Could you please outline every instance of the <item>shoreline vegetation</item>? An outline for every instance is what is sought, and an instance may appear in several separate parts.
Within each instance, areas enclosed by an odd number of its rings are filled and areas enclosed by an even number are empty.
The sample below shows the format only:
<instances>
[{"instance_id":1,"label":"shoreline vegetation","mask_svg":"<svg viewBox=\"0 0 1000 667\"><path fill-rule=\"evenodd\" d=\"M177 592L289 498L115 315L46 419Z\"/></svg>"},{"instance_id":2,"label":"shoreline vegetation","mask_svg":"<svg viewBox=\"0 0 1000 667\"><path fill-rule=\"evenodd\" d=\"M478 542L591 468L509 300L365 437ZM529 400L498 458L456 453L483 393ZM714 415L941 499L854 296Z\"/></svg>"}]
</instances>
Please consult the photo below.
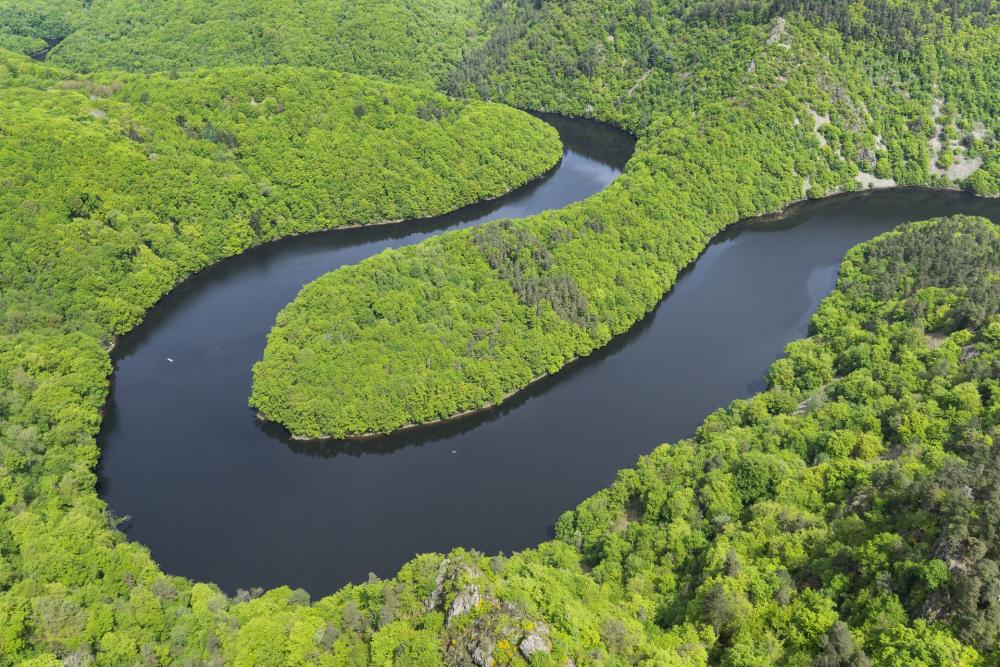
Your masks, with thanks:
<instances>
[{"instance_id":1,"label":"shoreline vegetation","mask_svg":"<svg viewBox=\"0 0 1000 667\"><path fill-rule=\"evenodd\" d=\"M986 219L956 216L905 225L849 250L839 267L837 286L812 316L808 337L792 342L770 369L767 389L709 415L692 438L658 447L610 485L558 519L553 540L508 557L492 557L462 549L417 557L394 578L352 587L346 599L372 618L388 603L412 634L370 620L372 640L359 639L352 625L337 641L352 646L393 636L390 646L426 646L424 656L437 656L440 633L444 664L458 664L469 655L509 656L504 647L539 646L546 665L586 659L596 645L623 664L646 657L650 664L811 664L908 665L971 667L984 664L1000 631L989 581L1000 547L991 537L997 479L997 444L987 434L995 431L999 393L994 369L1000 358L1000 292L990 278L1000 272L1000 232ZM369 607L363 591L383 591ZM297 608L297 619L323 613Z\"/></svg>"},{"instance_id":2,"label":"shoreline vegetation","mask_svg":"<svg viewBox=\"0 0 1000 667\"><path fill-rule=\"evenodd\" d=\"M535 378L523 387L513 391L502 398L497 402L486 405L432 421L417 423L404 424L392 432L396 433L457 421L483 413L502 406L504 403L553 375L544 374ZM386 433L359 433L342 436L347 440L364 440L384 437ZM292 440L302 442L323 441L333 439L333 436L317 436L313 437L290 434ZM273 422L258 411L255 416L258 422L276 424L281 425L277 422ZM585 357L578 357L568 362L567 366Z\"/></svg>"},{"instance_id":3,"label":"shoreline vegetation","mask_svg":"<svg viewBox=\"0 0 1000 667\"><path fill-rule=\"evenodd\" d=\"M607 341L651 307L718 228L801 197L854 186L861 171L905 185L943 185L946 175L977 167L961 185L981 195L1000 192L1000 27L988 1L580 0L569 2L381 0L378 6L329 0L274 2L0 0L0 47L30 53L48 38L63 38L44 65L0 51L0 315L0 666L54 667L59 664L406 665L767 665L772 664L978 666L998 661L1000 544L996 540L998 348L996 231L981 221L961 219L905 228L849 253L837 290L814 315L811 338L792 344L770 373L770 390L710 416L693 439L658 449L556 523L556 539L507 558L464 550L417 556L390 579L371 578L315 602L302 589L249 590L228 597L217 586L163 573L144 546L128 541L97 493L101 415L111 369L106 343L135 324L178 277L282 232L301 231L270 198L282 186L241 165L258 145L282 157L297 135L271 125L241 142L224 102L245 80L220 80L212 98L185 100L185 68L264 63L331 66L406 82L432 83L455 96L591 117L627 128L640 138L636 155L613 187L587 202L525 222L493 224L378 258L320 280L373 320L371 294L417 296L378 304L380 316L421 312L433 334L364 352L358 337L375 329L346 327L352 353L393 359L458 330L439 370L458 357L495 361L475 378L500 377L473 405L494 396ZM246 119L303 101L301 119L314 129L314 79L337 76L315 68L286 90L240 97ZM374 137L388 112L377 95L356 120ZM464 105L406 87L393 100ZM441 303L441 289L457 296L452 321L422 305ZM430 266L439 292L420 295L407 281L426 283ZM163 95L191 104L180 120ZM94 73L84 78L53 67L62 62ZM482 119L519 117L492 106ZM362 413L340 422L354 428L370 419ZM308 211L311 201L290 200L291 210ZM305 160L299 176L322 176ZM358 385L389 375L384 365ZM512 371L532 348L540 355Z\"/></svg>"},{"instance_id":4,"label":"shoreline vegetation","mask_svg":"<svg viewBox=\"0 0 1000 667\"><path fill-rule=\"evenodd\" d=\"M509 189L498 194L460 205L457 209L414 217L343 225L327 228L293 232L270 239L263 243L251 246L234 255L227 257L179 278L172 288L165 293L147 309L146 315L153 309L176 288L196 278L205 271L215 268L228 260L273 243L292 238L373 227L388 226L403 226L407 223L425 221L459 212L464 209L497 200L522 188L544 180L557 169L561 161L561 157L553 165L522 183L512 183ZM111 336L105 350L111 355L115 350L119 338L129 332Z\"/></svg>"},{"instance_id":5,"label":"shoreline vegetation","mask_svg":"<svg viewBox=\"0 0 1000 667\"><path fill-rule=\"evenodd\" d=\"M17 97L8 108L11 114L42 104L52 107L22 131L23 146L10 146L8 160L45 142L44 133L72 142L75 123L95 146L71 146L73 159L98 146L119 159L114 166L92 162L60 165L58 176L80 190L51 208L52 219L64 214L76 226L94 215L118 216L126 226L138 219L139 237L130 229L110 230L135 247L121 252L138 263L142 280L126 286L125 293L106 292L92 309L112 322L110 336L123 332L141 320L143 312L190 274L261 243L304 233L435 217L509 192L547 174L562 157L557 131L542 121L502 105L461 102L431 92L340 73L288 68L240 68L196 71L177 78L151 74L80 79L65 71L10 59L6 71L18 73L3 85L7 95ZM148 189L151 212L130 188L137 184ZM12 306L18 294L11 274L6 296ZM95 295L82 290L76 297L94 299ZM313 103L324 107L320 114L309 111ZM321 172L309 172L314 164L325 164ZM110 284L110 275L90 280ZM90 269L106 271L98 260ZM358 153L372 156L367 160L354 159ZM143 221L152 214L159 222Z\"/></svg>"},{"instance_id":6,"label":"shoreline vegetation","mask_svg":"<svg viewBox=\"0 0 1000 667\"><path fill-rule=\"evenodd\" d=\"M687 89L680 77L681 100L635 94L631 86L613 105L588 105L583 112L634 131L639 137L636 152L622 176L606 191L560 211L453 232L334 271L310 283L278 316L262 360L255 365L250 406L294 435L308 439L390 433L411 424L433 423L496 404L530 383L599 348L638 321L660 301L679 271L696 258L712 237L730 224L809 198L860 190L859 175L904 186L958 186L932 171L941 132L963 138L966 153L989 153L987 123L995 124L970 82L952 77L923 81L913 72L932 66L944 69L966 46L942 41L931 60L925 52L902 55L868 47L796 18L782 18L743 27L727 43L714 31L688 27L686 51L673 58L702 58L700 66L713 74L699 88ZM535 72L537 53L514 49L497 84L483 83L467 69L457 69L449 89L490 98L497 96L517 106L582 111L548 81L511 79L509 71ZM978 194L996 195L988 159L961 187ZM467 59L466 66L488 71L496 65L488 54ZM571 32L578 17L550 17L544 9L539 12ZM875 70L894 85L878 85L864 73ZM641 80L641 88L655 84L656 76Z\"/></svg>"},{"instance_id":7,"label":"shoreline vegetation","mask_svg":"<svg viewBox=\"0 0 1000 667\"><path fill-rule=\"evenodd\" d=\"M568 368L573 364L586 358L590 354L573 357L555 372L546 372L532 379L526 384L509 392L495 401L476 408L472 408L444 417L422 422L412 422L404 424L388 432L345 433L339 436L321 435L306 436L292 433L281 423L270 419L260 411L255 412L255 418L258 422L274 424L283 428L292 440L303 443L328 441L337 439L359 441L371 440L408 431L459 421L482 414L501 407L506 403L527 391L537 384ZM964 192L970 196L997 199L1000 195L992 194L981 195L963 190L959 187L905 186L899 184L890 186L876 186L853 191L838 191L826 195L821 199L832 199L840 196L873 193L885 190L924 190L950 192ZM751 224L755 219L768 220L781 219L792 213L797 205L814 200L807 197L796 200L777 210L764 212L752 218L739 220L725 227L709 240L703 250L707 249L713 240L736 225L743 224ZM682 271L691 267L697 262L700 256L681 269ZM660 300L665 299L673 288L672 285ZM621 336L626 335L627 330L616 335ZM643 317L652 312L650 309Z\"/></svg>"}]
</instances>

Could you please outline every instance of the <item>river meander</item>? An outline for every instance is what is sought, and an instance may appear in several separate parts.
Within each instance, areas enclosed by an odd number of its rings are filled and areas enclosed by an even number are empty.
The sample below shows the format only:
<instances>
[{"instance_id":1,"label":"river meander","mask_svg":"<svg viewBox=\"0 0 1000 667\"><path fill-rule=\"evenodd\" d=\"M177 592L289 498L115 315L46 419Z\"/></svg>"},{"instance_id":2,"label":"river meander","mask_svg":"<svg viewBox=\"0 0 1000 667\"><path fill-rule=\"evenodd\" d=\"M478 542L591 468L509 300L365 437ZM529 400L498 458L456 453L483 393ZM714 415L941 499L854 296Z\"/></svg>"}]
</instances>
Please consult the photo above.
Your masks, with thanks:
<instances>
[{"instance_id":1,"label":"river meander","mask_svg":"<svg viewBox=\"0 0 1000 667\"><path fill-rule=\"evenodd\" d=\"M431 220L308 235L272 243L223 262L185 282L150 312L143 324L121 339L115 353L116 373L102 434L101 493L116 514L129 516L128 537L146 544L166 572L218 583L225 590L284 585L306 588L315 598L374 573L388 577L416 553L463 546L491 553L526 548L547 538L558 515L611 481L616 473L659 444L689 436L711 410L763 388L762 376L788 342L806 334L810 314L834 285L838 265L846 249L904 222L955 213L981 214L1000 223L1000 203L952 192L903 190L847 195L795 205L781 214L739 223L716 238L651 314L608 347L538 383L497 408L456 421L361 441L294 442L277 426L259 424L247 404L253 363L260 358L275 316L307 282L341 265L448 230L502 217L519 217L566 205L600 191L615 179L633 152L629 136L593 122L546 116L560 130L566 151L562 163L545 178L503 198Z\"/></svg>"}]
</instances>

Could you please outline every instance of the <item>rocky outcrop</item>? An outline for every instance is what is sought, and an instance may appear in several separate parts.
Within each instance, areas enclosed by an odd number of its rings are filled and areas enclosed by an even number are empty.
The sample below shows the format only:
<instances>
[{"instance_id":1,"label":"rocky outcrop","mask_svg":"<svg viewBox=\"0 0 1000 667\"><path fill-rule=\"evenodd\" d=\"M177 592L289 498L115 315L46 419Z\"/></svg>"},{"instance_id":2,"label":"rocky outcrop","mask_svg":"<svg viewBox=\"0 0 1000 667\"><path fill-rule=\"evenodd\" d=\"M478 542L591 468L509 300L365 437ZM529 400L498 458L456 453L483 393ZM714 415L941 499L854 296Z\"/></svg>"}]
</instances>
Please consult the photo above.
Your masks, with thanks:
<instances>
[{"instance_id":1,"label":"rocky outcrop","mask_svg":"<svg viewBox=\"0 0 1000 667\"><path fill-rule=\"evenodd\" d=\"M787 20L779 16L776 20L769 36L766 40L766 44L771 45L777 45L787 49L791 47L791 39L787 31Z\"/></svg>"},{"instance_id":2,"label":"rocky outcrop","mask_svg":"<svg viewBox=\"0 0 1000 667\"><path fill-rule=\"evenodd\" d=\"M877 155L874 150L866 147L858 149L856 160L860 163L862 163L867 166L867 171L874 171L877 164Z\"/></svg>"},{"instance_id":3,"label":"rocky outcrop","mask_svg":"<svg viewBox=\"0 0 1000 667\"><path fill-rule=\"evenodd\" d=\"M444 589L444 582L449 560L446 558L440 563L435 581L435 587L425 601L425 610L430 611L439 607Z\"/></svg>"},{"instance_id":4,"label":"rocky outcrop","mask_svg":"<svg viewBox=\"0 0 1000 667\"><path fill-rule=\"evenodd\" d=\"M519 648L523 656L530 661L533 655L540 653L549 653L551 649L551 645L547 636L548 630L543 626L539 626L539 628L525 636L519 644Z\"/></svg>"},{"instance_id":5,"label":"rocky outcrop","mask_svg":"<svg viewBox=\"0 0 1000 667\"><path fill-rule=\"evenodd\" d=\"M484 639L470 647L471 656L473 661L477 667L494 667L495 661L493 657L493 653L495 646L490 642Z\"/></svg>"},{"instance_id":6,"label":"rocky outcrop","mask_svg":"<svg viewBox=\"0 0 1000 667\"><path fill-rule=\"evenodd\" d=\"M457 594L453 600L447 616L447 625L450 625L454 619L467 613L479 606L481 599L478 586L472 584Z\"/></svg>"},{"instance_id":7,"label":"rocky outcrop","mask_svg":"<svg viewBox=\"0 0 1000 667\"><path fill-rule=\"evenodd\" d=\"M942 120L944 100L936 98L932 105L932 113L935 123L933 136L929 139L930 163L930 173L935 176L941 176L952 182L960 182L968 178L982 166L984 161L981 156L969 157L967 147L972 141L981 140L985 135L978 123L970 132L964 132L949 123L952 134L948 135ZM942 157L949 159L942 163Z\"/></svg>"},{"instance_id":8,"label":"rocky outcrop","mask_svg":"<svg viewBox=\"0 0 1000 667\"><path fill-rule=\"evenodd\" d=\"M862 189L883 189L896 187L897 183L892 179L885 179L879 178L870 173L861 171L855 176L855 180Z\"/></svg>"},{"instance_id":9,"label":"rocky outcrop","mask_svg":"<svg viewBox=\"0 0 1000 667\"><path fill-rule=\"evenodd\" d=\"M433 587L423 602L424 610L444 612L445 619L445 663L480 667L499 667L510 659L512 651L518 651L529 663L534 655L553 653L553 645L550 628L540 618L529 615L521 605L497 598L486 574L476 565L462 557L449 557L441 560L438 565Z\"/></svg>"}]
</instances>

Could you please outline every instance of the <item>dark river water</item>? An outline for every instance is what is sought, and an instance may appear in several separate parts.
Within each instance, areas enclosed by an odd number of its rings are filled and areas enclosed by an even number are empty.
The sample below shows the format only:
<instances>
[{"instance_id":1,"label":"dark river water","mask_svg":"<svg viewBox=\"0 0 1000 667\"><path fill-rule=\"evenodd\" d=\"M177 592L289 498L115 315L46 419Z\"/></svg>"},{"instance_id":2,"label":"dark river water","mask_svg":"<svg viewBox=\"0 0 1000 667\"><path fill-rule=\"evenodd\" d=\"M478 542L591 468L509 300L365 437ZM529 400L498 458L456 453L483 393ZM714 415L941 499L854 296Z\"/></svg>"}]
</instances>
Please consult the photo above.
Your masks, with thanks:
<instances>
[{"instance_id":1,"label":"dark river water","mask_svg":"<svg viewBox=\"0 0 1000 667\"><path fill-rule=\"evenodd\" d=\"M46 37L42 39L46 43L46 47L41 50L31 54L31 58L37 61L42 62L46 61L47 57L51 50L60 43L63 39L62 37L52 38Z\"/></svg>"},{"instance_id":2,"label":"dark river water","mask_svg":"<svg viewBox=\"0 0 1000 667\"><path fill-rule=\"evenodd\" d=\"M630 137L588 121L545 117L559 129L567 150L560 166L546 178L500 200L432 220L390 227L338 231L284 240L227 260L186 282L149 313L145 323L119 341L112 395L102 434L101 493L115 513L129 516L128 537L146 544L166 572L216 582L225 590L284 585L306 588L315 598L374 573L387 577L414 554L463 546L490 553L515 551L547 539L559 514L610 482L616 473L659 444L689 436L710 411L764 387L761 378L789 341L805 335L810 314L834 285L837 267L846 249L904 222L960 212L1000 219L1000 202L953 193L918 190L849 195L794 206L781 216L739 223L716 238L653 313L611 345L534 386L495 410L454 422L361 442L294 443L277 427L259 425L247 405L253 363L260 358L276 314L307 282L332 269L445 230L500 217L522 216L565 205L601 190L616 177L633 150Z\"/></svg>"}]
</instances>

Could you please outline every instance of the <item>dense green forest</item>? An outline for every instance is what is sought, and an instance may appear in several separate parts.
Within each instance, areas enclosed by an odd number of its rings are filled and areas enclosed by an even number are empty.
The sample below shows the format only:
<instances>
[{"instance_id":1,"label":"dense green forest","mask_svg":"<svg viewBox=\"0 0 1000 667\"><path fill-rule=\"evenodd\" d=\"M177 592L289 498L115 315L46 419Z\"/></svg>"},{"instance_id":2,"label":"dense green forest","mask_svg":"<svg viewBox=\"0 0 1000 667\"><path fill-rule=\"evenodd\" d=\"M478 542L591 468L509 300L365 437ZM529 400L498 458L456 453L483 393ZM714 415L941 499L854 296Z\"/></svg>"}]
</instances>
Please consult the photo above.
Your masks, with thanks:
<instances>
[{"instance_id":1,"label":"dense green forest","mask_svg":"<svg viewBox=\"0 0 1000 667\"><path fill-rule=\"evenodd\" d=\"M861 12L854 20L874 23L856 37L841 30L832 16L811 22L794 15L773 18L774 9L744 12L742 3L715 7L597 2L522 4L499 13L492 39L471 53L451 77L451 92L501 99L519 106L601 117L634 130L640 138L635 157L614 187L583 203L523 221L497 223L384 254L320 278L280 315L262 362L257 365L251 404L301 437L390 431L411 423L433 421L495 403L530 382L607 343L652 310L681 269L699 255L711 236L735 220L776 209L796 200L881 183L953 186L935 150L969 167L989 157L964 185L983 194L996 194L995 157L1000 64L995 46L1000 29L992 13L964 13L956 24L946 12L932 12L918 34L902 31L893 17ZM573 53L597 41L585 64Z\"/></svg>"},{"instance_id":2,"label":"dense green forest","mask_svg":"<svg viewBox=\"0 0 1000 667\"><path fill-rule=\"evenodd\" d=\"M65 37L72 30L72 26L83 13L84 3L77 0L3 0L0 4L0 48L28 55L42 52L50 42L55 42Z\"/></svg>"},{"instance_id":3,"label":"dense green forest","mask_svg":"<svg viewBox=\"0 0 1000 667\"><path fill-rule=\"evenodd\" d=\"M243 68L194 72L175 79L162 74L80 79L11 58L3 62L0 150L3 256L2 262L3 332L8 335L51 328L65 332L82 330L102 339L130 328L181 277L258 243L295 233L438 214L511 190L552 167L562 152L553 128L523 113L499 106L458 102L437 94L320 70Z\"/></svg>"},{"instance_id":4,"label":"dense green forest","mask_svg":"<svg viewBox=\"0 0 1000 667\"><path fill-rule=\"evenodd\" d=\"M138 3L127 0L0 0L0 46L32 55L45 47L44 38L61 42L49 55L51 62L82 72L106 69L137 71L173 70L212 66L289 64L341 70L398 81L431 85L441 82L461 58L477 26L478 3L468 0L369 0L363 3L346 0L225 0L221 2L189 2L166 0Z\"/></svg>"},{"instance_id":5,"label":"dense green forest","mask_svg":"<svg viewBox=\"0 0 1000 667\"><path fill-rule=\"evenodd\" d=\"M457 95L596 117L635 131L639 150L625 174L606 193L566 210L453 234L334 273L309 286L282 315L257 374L253 400L301 433L385 430L488 403L602 344L647 312L716 231L734 220L808 196L893 182L1000 192L998 14L990 0L709 0L544 0L249 3L0 0L0 47L30 54L61 38L44 65L4 51L0 57L0 659L0 664L475 665L988 665L997 663L996 377L1000 339L997 232L984 220L958 219L911 226L854 250L843 264L839 287L814 316L812 334L772 367L770 390L709 417L693 439L660 448L556 523L556 540L508 558L463 551L418 556L390 580L373 579L312 603L306 591L282 589L225 595L215 586L163 574L143 546L127 541L96 492L97 434L111 367L106 347L182 277L259 242L302 231L437 212L526 181L558 159L557 137L540 122L501 106L457 102L431 92L325 71L329 67L429 86ZM304 412L290 406L282 368L354 384L334 402L323 386L311 386ZM305 360L286 350L293 343L318 355ZM330 155L371 158L342 162L332 171ZM365 193L363 177L387 183Z\"/></svg>"},{"instance_id":6,"label":"dense green forest","mask_svg":"<svg viewBox=\"0 0 1000 667\"><path fill-rule=\"evenodd\" d=\"M562 155L558 136L550 126L524 113L500 105L455 101L435 92L316 69L239 67L175 74L117 74L82 76L0 51L0 473L0 665L40 654L40 663L88 664L93 654L106 665L170 661L170 642L185 642L172 611L164 630L146 634L129 601L136 593L155 605L162 593L188 605L188 583L163 579L143 546L126 543L96 493L97 436L111 368L107 350L115 335L133 327L153 304L185 276L251 246L289 234L442 213L485 197L502 194L550 169Z\"/></svg>"},{"instance_id":7,"label":"dense green forest","mask_svg":"<svg viewBox=\"0 0 1000 667\"><path fill-rule=\"evenodd\" d=\"M101 664L212 661L226 664L575 665L992 665L1000 623L996 585L1000 546L996 536L998 384L1000 357L1000 235L987 220L957 218L913 224L851 250L842 266L838 287L813 316L810 338L793 343L769 372L770 389L709 416L692 439L661 447L618 476L614 484L558 519L555 540L507 558L463 551L417 557L394 578L350 586L311 605L305 591L282 589L227 598L211 586L159 575L137 547L111 539L112 531L89 529L104 537L102 559L63 548L88 523L71 509L62 533L45 531L46 522L22 510L8 521L11 543L33 541L34 551L20 554L9 570L35 574L3 594L6 655L29 654L33 645L63 656L89 655L92 645ZM62 581L40 588L43 568L59 569ZM42 656L27 664L59 664L54 656ZM115 598L94 599L76 589Z\"/></svg>"}]
</instances>

